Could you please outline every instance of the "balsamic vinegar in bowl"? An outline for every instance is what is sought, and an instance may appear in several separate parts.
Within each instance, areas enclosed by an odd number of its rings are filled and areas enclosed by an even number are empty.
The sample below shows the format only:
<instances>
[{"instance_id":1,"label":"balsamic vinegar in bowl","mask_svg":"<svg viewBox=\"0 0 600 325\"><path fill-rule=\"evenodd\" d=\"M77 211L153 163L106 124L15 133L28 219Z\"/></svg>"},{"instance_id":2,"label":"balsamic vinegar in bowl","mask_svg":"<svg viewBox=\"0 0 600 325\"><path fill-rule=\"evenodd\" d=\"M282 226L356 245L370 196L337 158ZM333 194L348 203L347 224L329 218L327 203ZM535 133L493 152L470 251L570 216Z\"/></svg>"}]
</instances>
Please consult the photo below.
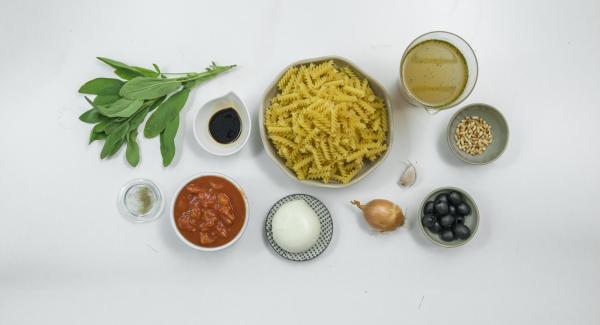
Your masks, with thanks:
<instances>
[{"instance_id":1,"label":"balsamic vinegar in bowl","mask_svg":"<svg viewBox=\"0 0 600 325\"><path fill-rule=\"evenodd\" d=\"M228 144L237 140L241 132L241 121L238 112L233 108L229 107L216 112L210 119L209 124L209 132L213 139L219 143L224 144Z\"/></svg>"},{"instance_id":2,"label":"balsamic vinegar in bowl","mask_svg":"<svg viewBox=\"0 0 600 325\"><path fill-rule=\"evenodd\" d=\"M193 122L193 130L195 138L201 147L210 153L219 156L224 156L234 154L243 148L248 141L251 131L251 122L250 115L243 101L234 93L231 92L223 96L216 98L208 102L200 108Z\"/></svg>"}]
</instances>

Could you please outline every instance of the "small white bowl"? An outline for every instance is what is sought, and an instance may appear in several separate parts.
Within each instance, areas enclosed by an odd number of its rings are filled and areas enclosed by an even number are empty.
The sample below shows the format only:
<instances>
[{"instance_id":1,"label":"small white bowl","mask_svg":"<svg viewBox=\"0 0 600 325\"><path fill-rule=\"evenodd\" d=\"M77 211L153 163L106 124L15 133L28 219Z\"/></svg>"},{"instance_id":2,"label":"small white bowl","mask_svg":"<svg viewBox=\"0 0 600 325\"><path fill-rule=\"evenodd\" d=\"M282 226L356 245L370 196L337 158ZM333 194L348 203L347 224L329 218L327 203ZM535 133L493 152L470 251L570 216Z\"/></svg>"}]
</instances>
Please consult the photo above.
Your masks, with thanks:
<instances>
[{"instance_id":1,"label":"small white bowl","mask_svg":"<svg viewBox=\"0 0 600 325\"><path fill-rule=\"evenodd\" d=\"M251 131L251 120L250 115L243 101L233 92L229 93L221 97L212 100L203 105L196 115L193 121L193 132L196 140L202 148L212 154L219 156L225 156L234 154L243 148L249 139ZM213 139L209 130L209 122L212 116L219 111L228 108L232 108L236 110L240 118L241 126L240 136L234 142L227 144L222 144Z\"/></svg>"},{"instance_id":2,"label":"small white bowl","mask_svg":"<svg viewBox=\"0 0 600 325\"><path fill-rule=\"evenodd\" d=\"M215 172L201 172L186 179L178 188L171 201L169 216L171 221L172 226L179 239L192 248L201 251L218 251L226 248L234 244L244 233L248 223L248 218L249 212L248 201L244 191L233 179L223 174ZM193 243L184 237L177 227L175 219L174 210L175 204L178 196L185 186L194 179L204 176L214 176L222 178L228 181L236 187L241 194L244 201L245 209L244 222L238 234L230 241L222 246L214 247L204 247Z\"/></svg>"}]
</instances>

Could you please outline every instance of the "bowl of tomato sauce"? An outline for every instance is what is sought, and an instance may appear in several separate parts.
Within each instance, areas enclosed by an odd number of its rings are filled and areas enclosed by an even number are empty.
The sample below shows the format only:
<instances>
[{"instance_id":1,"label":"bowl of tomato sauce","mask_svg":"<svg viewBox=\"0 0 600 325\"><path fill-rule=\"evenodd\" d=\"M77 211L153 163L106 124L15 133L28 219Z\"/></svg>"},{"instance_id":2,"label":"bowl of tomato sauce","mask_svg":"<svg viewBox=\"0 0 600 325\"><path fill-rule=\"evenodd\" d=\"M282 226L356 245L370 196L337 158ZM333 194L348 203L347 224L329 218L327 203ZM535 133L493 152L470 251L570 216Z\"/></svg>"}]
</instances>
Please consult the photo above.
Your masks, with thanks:
<instances>
[{"instance_id":1,"label":"bowl of tomato sauce","mask_svg":"<svg viewBox=\"0 0 600 325\"><path fill-rule=\"evenodd\" d=\"M217 251L228 247L237 241L242 235L247 225L248 207L247 199L242 189L234 180L227 176L219 173L212 172L197 174L187 179L178 189L172 201L170 219L175 232L182 241L192 248L203 251Z\"/></svg>"}]
</instances>

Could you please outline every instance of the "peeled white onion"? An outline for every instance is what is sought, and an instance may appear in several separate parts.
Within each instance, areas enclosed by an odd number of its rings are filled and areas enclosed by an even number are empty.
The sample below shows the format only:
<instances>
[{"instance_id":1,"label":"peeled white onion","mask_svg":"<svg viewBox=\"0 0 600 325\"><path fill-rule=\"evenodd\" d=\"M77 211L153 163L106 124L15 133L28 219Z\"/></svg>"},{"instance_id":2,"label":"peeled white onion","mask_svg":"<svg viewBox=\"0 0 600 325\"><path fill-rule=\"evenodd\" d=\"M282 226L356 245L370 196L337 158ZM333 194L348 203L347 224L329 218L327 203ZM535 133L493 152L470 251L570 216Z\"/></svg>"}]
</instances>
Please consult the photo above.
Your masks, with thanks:
<instances>
[{"instance_id":1,"label":"peeled white onion","mask_svg":"<svg viewBox=\"0 0 600 325\"><path fill-rule=\"evenodd\" d=\"M315 245L319 237L321 231L321 227L319 219L317 215L311 207L303 200L299 199L285 203L279 208L273 217L272 226L273 239L279 247L291 253L299 253L307 251Z\"/></svg>"}]
</instances>

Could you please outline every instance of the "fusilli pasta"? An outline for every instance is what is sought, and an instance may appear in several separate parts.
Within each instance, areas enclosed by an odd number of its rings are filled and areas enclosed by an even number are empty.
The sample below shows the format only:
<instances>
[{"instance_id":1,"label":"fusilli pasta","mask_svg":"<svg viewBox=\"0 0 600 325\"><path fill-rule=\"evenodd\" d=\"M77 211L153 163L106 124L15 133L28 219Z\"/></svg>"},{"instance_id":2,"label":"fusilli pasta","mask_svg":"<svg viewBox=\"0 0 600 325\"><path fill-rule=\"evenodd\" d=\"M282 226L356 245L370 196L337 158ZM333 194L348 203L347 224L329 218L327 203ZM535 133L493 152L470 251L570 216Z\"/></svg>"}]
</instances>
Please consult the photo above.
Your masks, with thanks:
<instances>
[{"instance_id":1,"label":"fusilli pasta","mask_svg":"<svg viewBox=\"0 0 600 325\"><path fill-rule=\"evenodd\" d=\"M264 122L268 137L287 166L301 179L319 180L326 183L330 182L349 183L361 170L366 160L374 161L387 151L388 116L383 100L375 95L365 79L360 79L354 71L348 67L337 67L332 60L318 64L305 65L289 68L278 82L278 93L271 101L266 110Z\"/></svg>"}]
</instances>

